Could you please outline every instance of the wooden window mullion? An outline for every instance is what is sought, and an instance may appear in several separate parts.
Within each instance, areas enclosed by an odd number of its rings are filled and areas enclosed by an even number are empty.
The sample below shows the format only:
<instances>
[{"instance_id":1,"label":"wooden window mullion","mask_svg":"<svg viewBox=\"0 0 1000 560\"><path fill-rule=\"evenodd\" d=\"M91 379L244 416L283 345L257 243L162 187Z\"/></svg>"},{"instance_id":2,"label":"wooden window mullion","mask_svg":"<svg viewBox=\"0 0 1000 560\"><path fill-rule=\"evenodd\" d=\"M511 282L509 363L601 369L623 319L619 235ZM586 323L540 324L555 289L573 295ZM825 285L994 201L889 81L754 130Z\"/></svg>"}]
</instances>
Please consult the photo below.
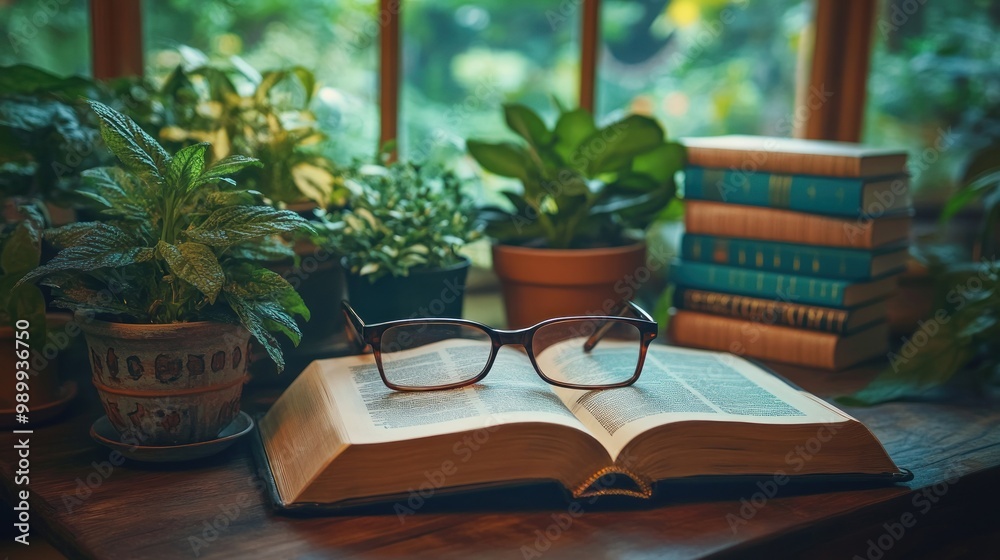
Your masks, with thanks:
<instances>
[{"instance_id":1,"label":"wooden window mullion","mask_svg":"<svg viewBox=\"0 0 1000 560\"><path fill-rule=\"evenodd\" d=\"M877 2L870 0L817 0L816 7L814 46L808 93L804 96L808 101L808 115L802 134L804 138L856 142L860 141L862 128Z\"/></svg>"},{"instance_id":2,"label":"wooden window mullion","mask_svg":"<svg viewBox=\"0 0 1000 560\"><path fill-rule=\"evenodd\" d=\"M580 73L579 94L580 107L594 113L596 102L596 78L598 59L598 49L600 42L600 0L584 0L582 5Z\"/></svg>"},{"instance_id":3,"label":"wooden window mullion","mask_svg":"<svg viewBox=\"0 0 1000 560\"><path fill-rule=\"evenodd\" d=\"M380 37L379 97L380 119L380 147L398 138L399 93L400 89L400 68L399 64L400 50L400 24L401 0L380 0L379 11ZM394 147L390 153L390 159L395 159L398 150Z\"/></svg>"},{"instance_id":4,"label":"wooden window mullion","mask_svg":"<svg viewBox=\"0 0 1000 560\"><path fill-rule=\"evenodd\" d=\"M92 53L92 74L95 79L110 79L124 76L143 75L143 54L141 4L140 0L90 0L90 22Z\"/></svg>"}]
</instances>

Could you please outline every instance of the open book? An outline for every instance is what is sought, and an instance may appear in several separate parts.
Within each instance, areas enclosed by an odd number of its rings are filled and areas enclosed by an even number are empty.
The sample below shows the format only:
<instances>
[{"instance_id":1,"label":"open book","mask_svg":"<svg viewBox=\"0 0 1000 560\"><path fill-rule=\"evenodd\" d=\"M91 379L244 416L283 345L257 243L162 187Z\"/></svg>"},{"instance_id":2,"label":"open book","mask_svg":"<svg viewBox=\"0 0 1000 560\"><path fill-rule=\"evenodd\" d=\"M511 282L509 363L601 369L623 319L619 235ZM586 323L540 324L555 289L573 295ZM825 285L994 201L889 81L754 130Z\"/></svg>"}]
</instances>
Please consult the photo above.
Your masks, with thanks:
<instances>
[{"instance_id":1,"label":"open book","mask_svg":"<svg viewBox=\"0 0 1000 560\"><path fill-rule=\"evenodd\" d=\"M845 474L890 480L904 476L871 432L861 423L822 400L788 384L750 362L728 354L651 345L641 377L632 387L595 391L569 390L547 384L538 376L523 352L504 346L486 379L470 387L443 391L397 392L384 386L371 355L315 361L300 375L260 421L260 436L280 507L292 508L306 504L352 505L406 496L410 490L428 486L436 492L552 480L562 483L576 498L597 494L623 494L649 498L655 482L704 475L774 475ZM413 349L406 362L415 377L450 360L464 359L460 340ZM590 368L581 344L558 344L538 358L544 367ZM620 483L602 486L601 478L612 473Z\"/></svg>"}]
</instances>

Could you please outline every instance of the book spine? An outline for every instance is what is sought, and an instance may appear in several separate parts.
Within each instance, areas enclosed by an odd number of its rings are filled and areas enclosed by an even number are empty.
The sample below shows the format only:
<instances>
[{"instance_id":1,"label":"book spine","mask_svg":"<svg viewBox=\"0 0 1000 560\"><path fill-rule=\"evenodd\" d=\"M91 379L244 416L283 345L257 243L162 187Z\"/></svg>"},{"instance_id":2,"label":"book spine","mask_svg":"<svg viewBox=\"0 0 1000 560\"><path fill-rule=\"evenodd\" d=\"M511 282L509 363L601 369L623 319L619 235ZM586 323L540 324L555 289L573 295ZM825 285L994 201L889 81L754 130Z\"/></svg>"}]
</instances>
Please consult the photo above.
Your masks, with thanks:
<instances>
[{"instance_id":1,"label":"book spine","mask_svg":"<svg viewBox=\"0 0 1000 560\"><path fill-rule=\"evenodd\" d=\"M832 247L872 249L874 245L873 240L874 222L870 221L863 225L856 219L851 219L813 215L793 211L765 208L752 208L745 206L713 202L690 200L685 203L685 226L688 233L729 237L744 238Z\"/></svg>"},{"instance_id":2,"label":"book spine","mask_svg":"<svg viewBox=\"0 0 1000 560\"><path fill-rule=\"evenodd\" d=\"M846 280L863 280L871 277L873 255L870 251L810 246L784 243L717 237L693 234L684 234L680 254L683 260L735 266L765 271Z\"/></svg>"},{"instance_id":3,"label":"book spine","mask_svg":"<svg viewBox=\"0 0 1000 560\"><path fill-rule=\"evenodd\" d=\"M796 329L791 327L772 325L760 322L722 317L687 311L678 311L670 320L670 339L679 345L726 352L764 360L790 363L806 367L831 370L836 368L836 353L839 337L834 334Z\"/></svg>"},{"instance_id":4,"label":"book spine","mask_svg":"<svg viewBox=\"0 0 1000 560\"><path fill-rule=\"evenodd\" d=\"M847 216L857 216L862 214L864 182L856 178L839 178L775 174L763 172L743 172L737 169L724 169L687 166L685 170L685 198L691 200L705 200L764 207L782 208L811 213Z\"/></svg>"},{"instance_id":5,"label":"book spine","mask_svg":"<svg viewBox=\"0 0 1000 560\"><path fill-rule=\"evenodd\" d=\"M676 308L784 326L841 334L845 332L849 312L845 310L797 304L738 295L683 288L677 290L674 295L674 303Z\"/></svg>"},{"instance_id":6,"label":"book spine","mask_svg":"<svg viewBox=\"0 0 1000 560\"><path fill-rule=\"evenodd\" d=\"M712 264L683 262L671 270L672 279L679 287L692 288L751 296L790 302L830 307L839 307L843 305L844 291L851 283L843 281L749 270Z\"/></svg>"},{"instance_id":7,"label":"book spine","mask_svg":"<svg viewBox=\"0 0 1000 560\"><path fill-rule=\"evenodd\" d=\"M761 150L736 150L691 146L686 146L687 163L696 166L710 168L733 168L742 169L749 166L755 171L760 171L796 175L812 175L832 177L863 177L862 158L847 156L788 153L769 151L763 145Z\"/></svg>"}]
</instances>

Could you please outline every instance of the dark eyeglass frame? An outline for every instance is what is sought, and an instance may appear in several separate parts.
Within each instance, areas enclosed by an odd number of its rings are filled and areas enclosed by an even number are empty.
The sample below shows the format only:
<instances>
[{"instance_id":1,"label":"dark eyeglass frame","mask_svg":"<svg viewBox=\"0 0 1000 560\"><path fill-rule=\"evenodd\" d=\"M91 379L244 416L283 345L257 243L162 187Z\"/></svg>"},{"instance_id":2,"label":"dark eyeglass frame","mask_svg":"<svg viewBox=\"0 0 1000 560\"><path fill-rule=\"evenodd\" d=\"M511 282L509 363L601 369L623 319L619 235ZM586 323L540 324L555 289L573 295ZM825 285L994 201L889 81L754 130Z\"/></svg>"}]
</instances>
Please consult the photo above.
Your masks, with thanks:
<instances>
[{"instance_id":1,"label":"dark eyeglass frame","mask_svg":"<svg viewBox=\"0 0 1000 560\"><path fill-rule=\"evenodd\" d=\"M342 300L342 309L347 321L349 338L363 351L370 347L374 354L377 367L384 384L393 390L402 391L422 391L445 390L469 386L482 380L491 370L500 348L505 345L519 345L524 348L535 371L547 383L564 388L590 390L626 387L635 383L640 376L649 346L658 334L658 325L647 312L630 300L624 303L617 314L608 316L571 316L548 319L523 329L496 329L475 321L451 318L427 318L396 320L367 325L347 301ZM390 381L384 372L382 359L381 342L383 334L390 328L423 324L457 325L475 328L489 335L491 342L490 355L482 371L471 379L444 385L426 386L401 386ZM560 322L582 321L595 321L599 325L584 344L584 351L589 352L595 347L615 322L623 322L636 327L640 334L640 352L635 371L630 379L618 383L598 385L584 385L563 382L549 378L541 370L536 360L532 345L534 335L540 328ZM637 318L620 316L628 311L635 313Z\"/></svg>"}]
</instances>

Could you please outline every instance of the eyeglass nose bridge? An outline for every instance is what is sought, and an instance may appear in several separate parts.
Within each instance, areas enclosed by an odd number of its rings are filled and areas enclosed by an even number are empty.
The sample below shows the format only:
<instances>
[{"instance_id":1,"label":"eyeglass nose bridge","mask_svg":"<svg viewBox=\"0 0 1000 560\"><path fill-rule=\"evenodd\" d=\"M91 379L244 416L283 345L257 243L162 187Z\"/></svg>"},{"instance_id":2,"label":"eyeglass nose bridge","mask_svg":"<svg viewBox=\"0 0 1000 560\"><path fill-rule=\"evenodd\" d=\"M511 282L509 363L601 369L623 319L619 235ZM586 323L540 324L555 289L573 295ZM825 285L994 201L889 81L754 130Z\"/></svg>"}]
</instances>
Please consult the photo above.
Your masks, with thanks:
<instances>
[{"instance_id":1,"label":"eyeglass nose bridge","mask_svg":"<svg viewBox=\"0 0 1000 560\"><path fill-rule=\"evenodd\" d=\"M527 335L526 337L527 330L511 330L495 329L495 331L498 335L499 341L501 345L520 345L524 346L528 344Z\"/></svg>"}]
</instances>

